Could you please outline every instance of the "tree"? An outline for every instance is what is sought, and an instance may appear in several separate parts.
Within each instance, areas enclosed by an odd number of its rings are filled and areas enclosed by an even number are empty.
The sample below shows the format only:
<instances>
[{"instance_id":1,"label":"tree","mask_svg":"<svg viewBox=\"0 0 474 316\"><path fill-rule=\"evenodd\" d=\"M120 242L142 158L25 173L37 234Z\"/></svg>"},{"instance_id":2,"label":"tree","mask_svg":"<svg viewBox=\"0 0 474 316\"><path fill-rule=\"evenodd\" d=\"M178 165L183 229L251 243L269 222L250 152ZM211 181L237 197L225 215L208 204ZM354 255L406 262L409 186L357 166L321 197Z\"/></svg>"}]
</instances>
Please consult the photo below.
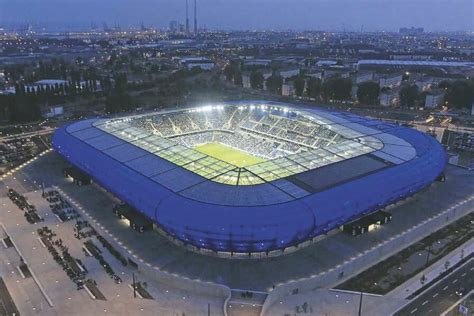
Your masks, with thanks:
<instances>
[{"instance_id":1,"label":"tree","mask_svg":"<svg viewBox=\"0 0 474 316\"><path fill-rule=\"evenodd\" d=\"M112 84L111 79L107 76L100 80L100 85L103 91L108 92L112 89ZM68 89L69 91L69 86Z\"/></svg>"},{"instance_id":2,"label":"tree","mask_svg":"<svg viewBox=\"0 0 474 316\"><path fill-rule=\"evenodd\" d=\"M225 75L227 80L229 81L233 80L235 71L235 66L232 64L228 64L224 69L224 75Z\"/></svg>"},{"instance_id":3,"label":"tree","mask_svg":"<svg viewBox=\"0 0 474 316\"><path fill-rule=\"evenodd\" d=\"M296 76L296 78L294 80L294 85L295 93L297 96L301 96L303 95L306 83L305 79L301 76Z\"/></svg>"},{"instance_id":4,"label":"tree","mask_svg":"<svg viewBox=\"0 0 474 316\"><path fill-rule=\"evenodd\" d=\"M37 96L32 93L26 93L23 85L20 85L15 95L11 96L4 96L0 103L6 104L8 110L10 122L14 123L23 122L28 122L37 120L41 118L41 112Z\"/></svg>"},{"instance_id":5,"label":"tree","mask_svg":"<svg viewBox=\"0 0 474 316\"><path fill-rule=\"evenodd\" d=\"M474 80L457 80L449 84L446 89L446 93L445 100L449 106L461 109L464 108L470 108L474 101Z\"/></svg>"},{"instance_id":6,"label":"tree","mask_svg":"<svg viewBox=\"0 0 474 316\"><path fill-rule=\"evenodd\" d=\"M255 70L251 72L250 77L250 82L251 88L256 89L261 89L263 88L264 78L262 73L258 71Z\"/></svg>"},{"instance_id":7,"label":"tree","mask_svg":"<svg viewBox=\"0 0 474 316\"><path fill-rule=\"evenodd\" d=\"M129 111L132 107L132 101L130 96L127 92L127 78L125 74L118 74L115 78L115 85L113 89L110 94L106 98L106 113L115 113L123 111Z\"/></svg>"},{"instance_id":8,"label":"tree","mask_svg":"<svg viewBox=\"0 0 474 316\"><path fill-rule=\"evenodd\" d=\"M150 73L152 73L156 74L160 72L160 65L156 64L152 64L150 68Z\"/></svg>"},{"instance_id":9,"label":"tree","mask_svg":"<svg viewBox=\"0 0 474 316\"><path fill-rule=\"evenodd\" d=\"M266 86L269 92L270 91L272 93L281 95L282 91L283 79L280 75L274 74L273 75L269 77L266 81Z\"/></svg>"},{"instance_id":10,"label":"tree","mask_svg":"<svg viewBox=\"0 0 474 316\"><path fill-rule=\"evenodd\" d=\"M106 104L106 108L105 109L107 113L117 113L122 111L126 111L131 109L131 99L130 95L127 94L121 95L113 93L112 94L107 96L105 104Z\"/></svg>"},{"instance_id":11,"label":"tree","mask_svg":"<svg viewBox=\"0 0 474 316\"><path fill-rule=\"evenodd\" d=\"M418 98L418 87L415 85L404 85L400 90L399 94L400 104L402 106L408 107L412 107L416 104L415 103Z\"/></svg>"},{"instance_id":12,"label":"tree","mask_svg":"<svg viewBox=\"0 0 474 316\"><path fill-rule=\"evenodd\" d=\"M122 73L123 74L118 74L115 78L115 90L118 94L125 93L126 91L127 86L127 82L128 82L126 74Z\"/></svg>"},{"instance_id":13,"label":"tree","mask_svg":"<svg viewBox=\"0 0 474 316\"><path fill-rule=\"evenodd\" d=\"M380 92L380 88L379 84L373 81L367 81L360 84L359 84L357 92L357 98L361 103L368 104L378 104L378 100Z\"/></svg>"},{"instance_id":14,"label":"tree","mask_svg":"<svg viewBox=\"0 0 474 316\"><path fill-rule=\"evenodd\" d=\"M239 70L238 70L234 72L233 79L234 84L238 86L242 86L243 84L242 72Z\"/></svg>"},{"instance_id":15,"label":"tree","mask_svg":"<svg viewBox=\"0 0 474 316\"><path fill-rule=\"evenodd\" d=\"M307 85L307 89L306 92L309 97L314 98L319 98L321 93L322 83L321 85L321 80L318 78L311 77L308 81Z\"/></svg>"},{"instance_id":16,"label":"tree","mask_svg":"<svg viewBox=\"0 0 474 316\"><path fill-rule=\"evenodd\" d=\"M203 72L204 71L201 67L197 66L192 67L189 71L189 75L191 76L194 76L199 74Z\"/></svg>"},{"instance_id":17,"label":"tree","mask_svg":"<svg viewBox=\"0 0 474 316\"><path fill-rule=\"evenodd\" d=\"M439 81L438 88L447 90L447 89L451 87L451 83L448 81L444 80L440 82Z\"/></svg>"},{"instance_id":18,"label":"tree","mask_svg":"<svg viewBox=\"0 0 474 316\"><path fill-rule=\"evenodd\" d=\"M327 101L328 99L332 100L347 100L351 98L352 83L351 79L347 78L337 77L332 77L324 82L322 89L324 97Z\"/></svg>"}]
</instances>

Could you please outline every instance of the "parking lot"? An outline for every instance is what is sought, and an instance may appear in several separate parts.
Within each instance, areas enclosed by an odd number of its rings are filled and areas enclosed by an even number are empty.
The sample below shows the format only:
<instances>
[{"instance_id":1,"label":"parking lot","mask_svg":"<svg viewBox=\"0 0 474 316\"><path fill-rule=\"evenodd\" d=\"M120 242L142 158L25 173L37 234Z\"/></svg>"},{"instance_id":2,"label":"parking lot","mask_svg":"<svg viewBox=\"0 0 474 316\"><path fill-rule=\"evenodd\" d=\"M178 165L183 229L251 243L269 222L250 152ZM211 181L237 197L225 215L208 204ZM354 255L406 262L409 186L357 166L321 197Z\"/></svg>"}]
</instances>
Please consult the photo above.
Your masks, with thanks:
<instances>
[{"instance_id":1,"label":"parking lot","mask_svg":"<svg viewBox=\"0 0 474 316\"><path fill-rule=\"evenodd\" d=\"M222 314L223 299L215 298L191 297L187 292L155 282L134 270L106 238L84 219L71 203L56 191L50 189L21 193L14 191L5 192L5 197L0 199L2 209L1 220L4 238L10 237L19 252L15 255L14 246L0 251L3 256L7 251L17 259L7 259L16 262L15 266L19 267L24 260L34 276L27 278L23 278L17 268L12 271L19 281L6 280L7 288L13 288L12 297L22 315L45 314L43 313L62 315L66 311L70 314L99 314L110 313L116 315L131 314L158 315L207 315L208 302L212 305L213 316ZM41 221L30 223L25 216L26 211L34 209ZM24 291L36 299L24 301ZM133 289L133 279L135 279L135 295ZM26 288L21 287L22 283L29 284Z\"/></svg>"},{"instance_id":2,"label":"parking lot","mask_svg":"<svg viewBox=\"0 0 474 316\"><path fill-rule=\"evenodd\" d=\"M51 147L50 144L50 134L46 135L27 136L9 137L0 139L0 175L4 174L13 169Z\"/></svg>"},{"instance_id":3,"label":"parking lot","mask_svg":"<svg viewBox=\"0 0 474 316\"><path fill-rule=\"evenodd\" d=\"M259 262L221 259L190 253L172 244L165 238L153 231L140 234L130 229L124 222L117 219L112 213L113 205L120 202L96 185L78 187L63 176L62 171L67 165L56 153L51 152L1 182L0 193L14 205L7 197L8 188L14 188L19 193L25 195L30 203L35 206L44 222L33 225L39 227L48 226L60 237L70 250L70 254L84 263L89 272L87 277L96 281L98 290L105 296L106 301L95 300L97 305L114 303L117 292L123 291L122 284L128 289L125 295L119 293L120 303L134 291L129 286L132 282L132 267L124 265L95 235L79 239L75 237L77 220L63 221L60 216L74 216L65 201L49 201L42 196L42 185L50 189L56 185L67 197L66 201L71 205L81 205L81 220L86 220L110 243L119 244L132 259L142 264L147 263L158 266L163 271L185 277L225 284L237 289L266 291L274 284L313 275L335 266L339 262L350 259L427 219L464 199L471 194L470 185L474 183L472 174L460 168L448 167L447 173L448 181L444 183L435 183L424 192L390 209L395 218L389 225L373 232L356 238L342 234L337 234L293 254ZM138 274L138 280L147 284L146 290L155 301L163 299L163 293L176 291L174 305L167 299L154 306L166 307L171 310L179 305L180 310L201 311L203 315L207 315L207 301L211 301L211 309L222 314L223 297L190 296L165 284L150 286L154 281ZM100 257L92 251L96 246L102 251L101 255L123 282L118 285L100 263ZM90 295L84 290L77 291L77 287L64 273L64 277L72 291L80 293L90 300ZM62 205L58 216L50 206L50 202ZM55 267L61 269L44 247L45 255ZM93 240L93 245L83 245L88 238ZM85 256L84 246L93 256ZM24 226L28 223L24 218L20 218ZM410 217L397 215L410 213ZM128 304L128 309L136 304ZM15 211L18 216L22 212ZM15 223L7 227L15 227Z\"/></svg>"},{"instance_id":4,"label":"parking lot","mask_svg":"<svg viewBox=\"0 0 474 316\"><path fill-rule=\"evenodd\" d=\"M174 245L155 231L146 232L142 234L136 233L113 215L112 211L113 205L120 202L96 185L78 186L64 178L61 171L67 165L56 153L52 152L36 163L16 175L18 182L23 183L24 177L28 177L29 181L44 182L47 186L56 185L81 205L105 229L138 257L157 266L162 270L191 278L225 284L232 288L265 291L281 283L318 274L359 255L368 249L376 247L385 241L438 214L472 194L470 185L474 185L474 177L471 173L463 169L449 166L447 170L448 181L441 183L437 182L422 192L388 210L394 215L391 223L368 234L354 237L343 234L337 234L296 252L285 256L259 261L230 260L194 254Z\"/></svg>"}]
</instances>

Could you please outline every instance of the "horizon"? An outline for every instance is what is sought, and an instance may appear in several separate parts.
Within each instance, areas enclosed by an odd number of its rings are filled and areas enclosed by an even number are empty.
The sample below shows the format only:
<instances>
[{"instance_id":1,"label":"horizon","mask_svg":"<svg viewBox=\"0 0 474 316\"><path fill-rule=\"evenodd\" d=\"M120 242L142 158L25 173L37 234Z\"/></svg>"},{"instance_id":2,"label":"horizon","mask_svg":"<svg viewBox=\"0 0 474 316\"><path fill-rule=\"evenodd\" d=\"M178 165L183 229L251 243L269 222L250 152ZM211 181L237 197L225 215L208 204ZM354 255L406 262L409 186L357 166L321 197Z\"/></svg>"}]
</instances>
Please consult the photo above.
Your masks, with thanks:
<instances>
[{"instance_id":1,"label":"horizon","mask_svg":"<svg viewBox=\"0 0 474 316\"><path fill-rule=\"evenodd\" d=\"M287 30L302 31L338 31L357 32L397 31L402 27L422 27L427 32L438 32L473 31L473 20L474 2L470 0L417 0L413 1L401 0L394 1L382 0L361 0L357 1L343 0L330 1L324 0L311 1L307 0L261 0L257 2L249 0L200 0L198 4L198 27L211 30L234 31L266 30L283 31ZM18 0L14 2L6 0L0 0L0 5L3 9L0 13L0 27L14 30L29 24L51 31L71 31L90 30L93 23L101 30L103 22L112 27L118 25L124 29L138 28L142 23L147 27L162 29L168 28L169 23L174 20L185 24L185 1L159 0L104 0L99 3L91 0L80 1L76 0L61 1L57 0ZM190 21L193 21L193 1L189 1Z\"/></svg>"}]
</instances>

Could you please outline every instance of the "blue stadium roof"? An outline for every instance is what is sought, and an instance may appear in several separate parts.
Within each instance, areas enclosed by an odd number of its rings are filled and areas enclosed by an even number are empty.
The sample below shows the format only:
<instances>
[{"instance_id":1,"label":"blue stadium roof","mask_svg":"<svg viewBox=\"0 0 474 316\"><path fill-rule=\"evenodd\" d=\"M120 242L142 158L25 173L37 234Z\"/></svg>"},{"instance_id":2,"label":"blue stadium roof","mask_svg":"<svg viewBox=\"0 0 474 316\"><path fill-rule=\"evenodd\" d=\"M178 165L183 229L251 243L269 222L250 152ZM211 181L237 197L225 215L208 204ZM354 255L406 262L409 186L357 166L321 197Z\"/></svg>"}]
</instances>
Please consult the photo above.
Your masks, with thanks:
<instances>
[{"instance_id":1,"label":"blue stadium roof","mask_svg":"<svg viewBox=\"0 0 474 316\"><path fill-rule=\"evenodd\" d=\"M158 153L166 147L171 148L172 142L145 134L129 135L137 131L127 129L127 133L119 133L123 130L107 131L100 127L107 120L93 119L77 122L60 128L53 137L53 147L72 164L92 176L95 181L118 197L150 218L172 237L200 248L229 252L264 252L293 246L327 232L341 225L413 194L431 183L443 172L446 162L446 155L441 145L431 136L406 127L358 116L348 112L338 112L312 108L303 111L343 134L346 140L337 146L330 146L294 156L291 161L305 166L305 155L316 161L326 161L312 169L303 167L285 177L265 179L263 170L261 181L253 185L228 185L189 170ZM303 109L286 104L262 101L260 103L282 107L298 112ZM258 102L231 102L228 106L235 106ZM245 170L258 176L252 165ZM226 165L218 167L224 173L229 172Z\"/></svg>"}]
</instances>

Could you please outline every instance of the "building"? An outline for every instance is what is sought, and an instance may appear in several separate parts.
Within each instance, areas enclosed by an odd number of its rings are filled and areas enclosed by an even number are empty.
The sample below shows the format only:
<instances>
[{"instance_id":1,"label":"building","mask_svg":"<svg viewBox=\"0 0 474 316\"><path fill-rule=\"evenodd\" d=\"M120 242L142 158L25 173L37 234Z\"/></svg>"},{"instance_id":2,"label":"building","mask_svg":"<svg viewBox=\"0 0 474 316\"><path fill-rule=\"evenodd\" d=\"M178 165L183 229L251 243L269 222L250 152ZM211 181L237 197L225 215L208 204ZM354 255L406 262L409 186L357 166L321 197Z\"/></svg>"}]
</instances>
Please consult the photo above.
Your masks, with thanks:
<instances>
[{"instance_id":1,"label":"building","mask_svg":"<svg viewBox=\"0 0 474 316\"><path fill-rule=\"evenodd\" d=\"M169 25L169 29L171 33L177 33L179 30L179 22L174 20L172 21L170 21Z\"/></svg>"},{"instance_id":2,"label":"building","mask_svg":"<svg viewBox=\"0 0 474 316\"><path fill-rule=\"evenodd\" d=\"M212 61L206 57L202 57L199 56L195 57L188 57L176 59L178 60L180 65L190 70L191 69L195 67L197 67L203 70L210 70L214 68L216 63Z\"/></svg>"},{"instance_id":3,"label":"building","mask_svg":"<svg viewBox=\"0 0 474 316\"><path fill-rule=\"evenodd\" d=\"M403 70L412 69L423 70L436 68L453 69L470 69L474 68L474 62L445 61L417 60L381 60L376 59L372 60L359 60L356 65L357 69L386 69Z\"/></svg>"},{"instance_id":4,"label":"building","mask_svg":"<svg viewBox=\"0 0 474 316\"><path fill-rule=\"evenodd\" d=\"M295 94L294 82L290 81L288 82L283 83L282 88L282 96L294 96Z\"/></svg>"},{"instance_id":5,"label":"building","mask_svg":"<svg viewBox=\"0 0 474 316\"><path fill-rule=\"evenodd\" d=\"M332 66L337 65L338 62L335 60L320 60L315 64L319 67Z\"/></svg>"},{"instance_id":6,"label":"building","mask_svg":"<svg viewBox=\"0 0 474 316\"><path fill-rule=\"evenodd\" d=\"M46 88L52 88L59 85L65 85L69 84L69 81L65 80L53 79L45 79L43 80L35 81L33 85L26 86L27 90L30 87L35 90L39 88L39 87ZM85 82L81 82L82 85Z\"/></svg>"},{"instance_id":7,"label":"building","mask_svg":"<svg viewBox=\"0 0 474 316\"><path fill-rule=\"evenodd\" d=\"M298 68L293 68L295 69L291 69L281 70L279 72L280 76L284 79L290 78L296 76L300 74L300 69Z\"/></svg>"},{"instance_id":8,"label":"building","mask_svg":"<svg viewBox=\"0 0 474 316\"><path fill-rule=\"evenodd\" d=\"M398 106L399 100L399 89L390 89L386 90L382 90L379 95L379 101L381 106L388 107L394 107Z\"/></svg>"},{"instance_id":9,"label":"building","mask_svg":"<svg viewBox=\"0 0 474 316\"><path fill-rule=\"evenodd\" d=\"M243 74L242 77L242 84L243 88L251 88L250 75L248 74Z\"/></svg>"},{"instance_id":10,"label":"building","mask_svg":"<svg viewBox=\"0 0 474 316\"><path fill-rule=\"evenodd\" d=\"M363 72L358 72L355 77L355 84L357 85L361 83L374 80L374 74L373 72L361 71Z\"/></svg>"},{"instance_id":11,"label":"building","mask_svg":"<svg viewBox=\"0 0 474 316\"><path fill-rule=\"evenodd\" d=\"M242 84L244 88L251 88L250 75L250 73L244 73L242 76ZM266 89L266 81L271 75L272 77L272 71L270 70L266 70L268 71L261 71L262 74L264 79L264 89Z\"/></svg>"},{"instance_id":12,"label":"building","mask_svg":"<svg viewBox=\"0 0 474 316\"><path fill-rule=\"evenodd\" d=\"M70 167L63 169L63 173L66 177L67 178L71 179L74 183L80 186L87 185L91 184L92 181L90 176L77 168L73 167Z\"/></svg>"},{"instance_id":13,"label":"building","mask_svg":"<svg viewBox=\"0 0 474 316\"><path fill-rule=\"evenodd\" d=\"M433 86L433 82L431 78L429 77L419 77L421 78L417 78L414 80L414 84L418 87L418 90L423 92L425 91L429 91Z\"/></svg>"},{"instance_id":14,"label":"building","mask_svg":"<svg viewBox=\"0 0 474 316\"><path fill-rule=\"evenodd\" d=\"M0 71L0 90L3 90L5 87L5 75L3 71Z\"/></svg>"},{"instance_id":15,"label":"building","mask_svg":"<svg viewBox=\"0 0 474 316\"><path fill-rule=\"evenodd\" d=\"M403 28L400 28L399 32L404 35L415 36L423 34L424 30L424 28L418 27L419 28L412 27L408 28L406 27L402 27Z\"/></svg>"},{"instance_id":16,"label":"building","mask_svg":"<svg viewBox=\"0 0 474 316\"><path fill-rule=\"evenodd\" d=\"M46 112L45 116L50 118L54 117L63 116L64 114L64 108L61 106L54 106L56 107L51 107L47 113Z\"/></svg>"},{"instance_id":17,"label":"building","mask_svg":"<svg viewBox=\"0 0 474 316\"><path fill-rule=\"evenodd\" d=\"M324 76L324 73L321 71L317 72L312 72L305 75L307 77L312 78L316 78L322 80Z\"/></svg>"},{"instance_id":18,"label":"building","mask_svg":"<svg viewBox=\"0 0 474 316\"><path fill-rule=\"evenodd\" d=\"M443 105L444 101L445 92L442 90L434 90L429 92L426 96L425 101L425 108L435 108L439 107Z\"/></svg>"},{"instance_id":19,"label":"building","mask_svg":"<svg viewBox=\"0 0 474 316\"><path fill-rule=\"evenodd\" d=\"M245 59L244 62L244 66L267 66L273 61L270 59Z\"/></svg>"},{"instance_id":20,"label":"building","mask_svg":"<svg viewBox=\"0 0 474 316\"><path fill-rule=\"evenodd\" d=\"M326 80L330 78L338 76L342 78L350 78L352 70L352 69L345 67L338 66L334 66L332 67L327 68L323 71L324 75L323 77L325 81Z\"/></svg>"},{"instance_id":21,"label":"building","mask_svg":"<svg viewBox=\"0 0 474 316\"><path fill-rule=\"evenodd\" d=\"M212 61L209 60L205 61L194 61L186 62L185 65L188 70L192 69L196 67L200 68L202 70L210 70L214 68L215 67L215 63Z\"/></svg>"},{"instance_id":22,"label":"building","mask_svg":"<svg viewBox=\"0 0 474 316\"><path fill-rule=\"evenodd\" d=\"M225 256L270 256L283 254L365 216L406 198L425 188L443 174L447 159L444 149L433 137L410 128L345 112L332 111L315 108L297 108L289 104L265 101L243 101L122 117L90 119L69 124L57 130L52 141L54 149L73 165L87 174L99 185L153 222L161 234L192 251ZM260 157L258 161L241 167L194 149L194 145L217 140L241 149L253 157Z\"/></svg>"},{"instance_id":23,"label":"building","mask_svg":"<svg viewBox=\"0 0 474 316\"><path fill-rule=\"evenodd\" d=\"M50 89L54 90L55 89L61 89L71 84L72 83L66 80L54 79L45 79L37 81L32 84L25 86L25 91L37 91L43 89L45 90ZM90 83L89 81L81 81L76 84L76 89L81 90L86 89ZM96 91L100 91L101 89L99 80L97 80L94 87L90 87ZM65 91L62 93L66 93Z\"/></svg>"},{"instance_id":24,"label":"building","mask_svg":"<svg viewBox=\"0 0 474 316\"><path fill-rule=\"evenodd\" d=\"M450 82L451 81L455 80L455 79L448 77L440 77L424 76L420 76L413 79L414 83L418 88L421 91L429 91L429 90L437 88L440 83L444 81ZM410 75L410 79L412 79L412 75Z\"/></svg>"},{"instance_id":25,"label":"building","mask_svg":"<svg viewBox=\"0 0 474 316\"><path fill-rule=\"evenodd\" d=\"M430 60L432 59L432 55L418 54L412 54L406 53L408 54L395 54L390 56L391 59L396 60L422 60L420 61L426 60Z\"/></svg>"},{"instance_id":26,"label":"building","mask_svg":"<svg viewBox=\"0 0 474 316\"><path fill-rule=\"evenodd\" d=\"M341 226L341 230L346 233L351 234L349 235L355 236L367 233L373 230L375 230L391 221L393 216L389 213L384 211L378 211L373 213L372 213L361 218Z\"/></svg>"},{"instance_id":27,"label":"building","mask_svg":"<svg viewBox=\"0 0 474 316\"><path fill-rule=\"evenodd\" d=\"M389 89L395 88L400 86L402 82L402 75L400 74L389 74L387 75L383 75L378 78L380 88L391 88Z\"/></svg>"},{"instance_id":28,"label":"building","mask_svg":"<svg viewBox=\"0 0 474 316\"><path fill-rule=\"evenodd\" d=\"M120 219L124 221L129 227L138 232L142 233L153 229L153 222L148 218L140 212L125 204L118 204L120 205L115 205L113 209L113 213Z\"/></svg>"}]
</instances>

